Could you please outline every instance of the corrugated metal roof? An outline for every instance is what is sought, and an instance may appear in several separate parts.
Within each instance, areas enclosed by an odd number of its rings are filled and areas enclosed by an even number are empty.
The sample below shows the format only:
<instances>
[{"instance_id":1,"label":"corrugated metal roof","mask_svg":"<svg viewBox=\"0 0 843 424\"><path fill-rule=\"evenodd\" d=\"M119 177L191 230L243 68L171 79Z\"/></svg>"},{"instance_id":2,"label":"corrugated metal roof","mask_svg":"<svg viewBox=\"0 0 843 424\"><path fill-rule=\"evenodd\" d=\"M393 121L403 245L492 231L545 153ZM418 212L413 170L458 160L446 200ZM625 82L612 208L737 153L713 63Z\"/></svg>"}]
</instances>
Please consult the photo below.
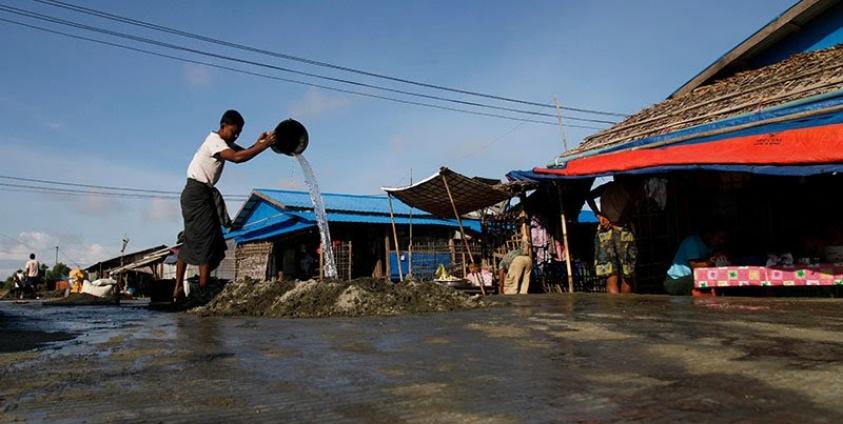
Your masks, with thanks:
<instances>
[{"instance_id":1,"label":"corrugated metal roof","mask_svg":"<svg viewBox=\"0 0 843 424\"><path fill-rule=\"evenodd\" d=\"M225 233L225 239L234 239L239 243L267 239L315 227L316 219L309 193L285 190L259 189L254 191L235 217L234 229ZM391 224L387 195L363 195L323 194L329 223ZM395 221L397 225L406 225L410 224L422 226L440 226L458 229L456 220L439 218L415 209L411 219L409 206L393 198L393 206L395 210ZM462 223L467 230L481 232L479 220L465 219Z\"/></svg>"},{"instance_id":2,"label":"corrugated metal roof","mask_svg":"<svg viewBox=\"0 0 843 424\"><path fill-rule=\"evenodd\" d=\"M386 195L360 195L329 193L322 193L326 211L340 211L366 213L389 214L388 200ZM256 189L255 193L263 196L286 208L313 210L309 192L273 189ZM397 199L393 199L393 210L396 215L410 215L410 207Z\"/></svg>"},{"instance_id":3,"label":"corrugated metal roof","mask_svg":"<svg viewBox=\"0 0 843 424\"><path fill-rule=\"evenodd\" d=\"M238 243L244 243L253 241L264 240L289 234L317 227L313 222L299 222L295 221L290 224L278 227L263 227L254 231L250 231L235 238Z\"/></svg>"},{"instance_id":4,"label":"corrugated metal roof","mask_svg":"<svg viewBox=\"0 0 843 424\"><path fill-rule=\"evenodd\" d=\"M391 224L390 216L381 215L368 215L348 213L337 213L327 212L329 223L333 222L352 223L385 224ZM413 225L425 225L444 226L454 228L458 228L457 220L439 218L428 215L422 216L396 216L395 221L396 225L408 225L412 222ZM466 230L471 230L479 233L481 229L480 221L471 219L463 219L463 225ZM314 212L288 212L291 214L315 223L316 218Z\"/></svg>"}]
</instances>

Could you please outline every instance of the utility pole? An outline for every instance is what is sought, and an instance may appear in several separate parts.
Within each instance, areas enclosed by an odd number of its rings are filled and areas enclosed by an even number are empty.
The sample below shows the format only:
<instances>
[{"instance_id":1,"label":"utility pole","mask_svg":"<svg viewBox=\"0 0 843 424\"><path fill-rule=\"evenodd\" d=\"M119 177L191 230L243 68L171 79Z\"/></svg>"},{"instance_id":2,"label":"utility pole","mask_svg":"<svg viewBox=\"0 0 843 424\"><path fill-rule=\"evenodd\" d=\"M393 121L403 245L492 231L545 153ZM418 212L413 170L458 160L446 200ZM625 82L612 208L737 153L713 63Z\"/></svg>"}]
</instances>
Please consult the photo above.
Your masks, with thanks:
<instances>
[{"instance_id":1,"label":"utility pole","mask_svg":"<svg viewBox=\"0 0 843 424\"><path fill-rule=\"evenodd\" d=\"M554 102L556 107L557 115L558 120L560 129L561 136L561 140L563 145L564 151L568 151L568 146L563 125L560 105L557 97L554 96Z\"/></svg>"},{"instance_id":2,"label":"utility pole","mask_svg":"<svg viewBox=\"0 0 843 424\"><path fill-rule=\"evenodd\" d=\"M59 246L56 246L55 248L56 252L55 255L55 259L54 266L58 264L58 260Z\"/></svg>"},{"instance_id":3,"label":"utility pole","mask_svg":"<svg viewBox=\"0 0 843 424\"><path fill-rule=\"evenodd\" d=\"M123 267L124 263L124 254L127 246L130 240L125 232L122 239L121 255L120 260L121 268ZM120 279L117 284L116 296L116 303L119 304L120 302L120 294L122 290L122 286L124 279L125 272L121 269L121 272L119 277Z\"/></svg>"}]
</instances>

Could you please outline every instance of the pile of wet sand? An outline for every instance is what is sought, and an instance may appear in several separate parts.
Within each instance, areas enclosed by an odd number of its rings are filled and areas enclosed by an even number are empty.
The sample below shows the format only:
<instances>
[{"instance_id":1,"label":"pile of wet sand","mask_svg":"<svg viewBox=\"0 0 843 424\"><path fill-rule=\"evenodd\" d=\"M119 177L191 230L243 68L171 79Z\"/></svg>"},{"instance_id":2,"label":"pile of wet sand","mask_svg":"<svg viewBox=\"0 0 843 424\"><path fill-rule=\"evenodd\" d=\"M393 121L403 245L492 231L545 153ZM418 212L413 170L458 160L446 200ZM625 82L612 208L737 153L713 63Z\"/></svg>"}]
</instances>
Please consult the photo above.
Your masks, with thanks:
<instances>
[{"instance_id":1,"label":"pile of wet sand","mask_svg":"<svg viewBox=\"0 0 843 424\"><path fill-rule=\"evenodd\" d=\"M387 315L453 311L491 306L492 302L478 296L470 297L451 288L431 283L406 282L395 284L381 280L359 279L348 282L329 281L259 282L248 280L226 284L222 291L205 305L190 311L201 315L232 315L307 318L312 317Z\"/></svg>"}]
</instances>

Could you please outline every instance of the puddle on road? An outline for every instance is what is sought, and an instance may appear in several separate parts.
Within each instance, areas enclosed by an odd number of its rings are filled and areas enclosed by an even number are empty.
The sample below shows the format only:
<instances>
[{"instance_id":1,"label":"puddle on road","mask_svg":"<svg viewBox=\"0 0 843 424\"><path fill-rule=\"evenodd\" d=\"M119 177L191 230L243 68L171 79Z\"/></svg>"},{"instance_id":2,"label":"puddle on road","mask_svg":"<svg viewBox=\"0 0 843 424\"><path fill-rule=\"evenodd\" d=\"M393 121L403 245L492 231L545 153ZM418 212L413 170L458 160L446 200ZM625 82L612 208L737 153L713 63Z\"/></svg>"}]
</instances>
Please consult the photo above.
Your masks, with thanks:
<instances>
[{"instance_id":1,"label":"puddle on road","mask_svg":"<svg viewBox=\"0 0 843 424\"><path fill-rule=\"evenodd\" d=\"M840 421L839 393L843 393L842 335L843 311L838 302L813 303L725 300L726 307L711 308L671 298L650 297L609 299L598 296L541 296L512 299L513 306L448 314L362 319L287 320L243 318L210 318L118 308L67 311L0 307L0 312L19 315L24 329L75 331L78 337L44 349L0 356L0 366L15 361L4 377L21 383L0 386L0 411L13 411L12 418L51 421L104 421L126 417L202 421L213 417L263 421L328 421L341 419L411 421L457 420L490 422L525 421L739 421L743 420Z\"/></svg>"}]
</instances>

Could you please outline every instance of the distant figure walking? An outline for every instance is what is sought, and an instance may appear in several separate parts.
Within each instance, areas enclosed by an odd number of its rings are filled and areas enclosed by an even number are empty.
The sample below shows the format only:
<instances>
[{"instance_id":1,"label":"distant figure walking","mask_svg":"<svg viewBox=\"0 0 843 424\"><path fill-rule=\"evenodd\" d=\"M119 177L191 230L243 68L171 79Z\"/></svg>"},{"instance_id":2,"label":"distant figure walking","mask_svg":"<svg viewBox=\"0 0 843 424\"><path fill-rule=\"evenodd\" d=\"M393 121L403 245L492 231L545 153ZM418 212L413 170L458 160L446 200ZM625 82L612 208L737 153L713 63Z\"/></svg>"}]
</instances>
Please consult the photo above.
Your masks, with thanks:
<instances>
[{"instance_id":1,"label":"distant figure walking","mask_svg":"<svg viewBox=\"0 0 843 424\"><path fill-rule=\"evenodd\" d=\"M25 265L26 280L24 286L24 291L31 291L34 297L38 298L37 293L40 282L40 263L36 259L36 254L31 253L28 260Z\"/></svg>"},{"instance_id":2,"label":"distant figure walking","mask_svg":"<svg viewBox=\"0 0 843 424\"><path fill-rule=\"evenodd\" d=\"M26 278L25 274L22 270L18 269L14 275L14 288L13 297L16 299L22 299L23 297Z\"/></svg>"},{"instance_id":3,"label":"distant figure walking","mask_svg":"<svg viewBox=\"0 0 843 424\"><path fill-rule=\"evenodd\" d=\"M187 169L187 183L181 194L180 202L184 221L184 242L179 251L176 272L176 282L173 296L176 301L184 298L183 282L187 264L197 265L199 269L199 287L205 287L211 270L215 269L225 256L226 246L222 231L222 226L229 227L231 223L221 193L214 187L220 178L226 161L240 163L248 161L274 144L276 136L271 132L262 132L253 147L244 148L234 143L242 130L245 122L241 114L234 110L228 110L222 116L218 130L210 132L195 154Z\"/></svg>"}]
</instances>

